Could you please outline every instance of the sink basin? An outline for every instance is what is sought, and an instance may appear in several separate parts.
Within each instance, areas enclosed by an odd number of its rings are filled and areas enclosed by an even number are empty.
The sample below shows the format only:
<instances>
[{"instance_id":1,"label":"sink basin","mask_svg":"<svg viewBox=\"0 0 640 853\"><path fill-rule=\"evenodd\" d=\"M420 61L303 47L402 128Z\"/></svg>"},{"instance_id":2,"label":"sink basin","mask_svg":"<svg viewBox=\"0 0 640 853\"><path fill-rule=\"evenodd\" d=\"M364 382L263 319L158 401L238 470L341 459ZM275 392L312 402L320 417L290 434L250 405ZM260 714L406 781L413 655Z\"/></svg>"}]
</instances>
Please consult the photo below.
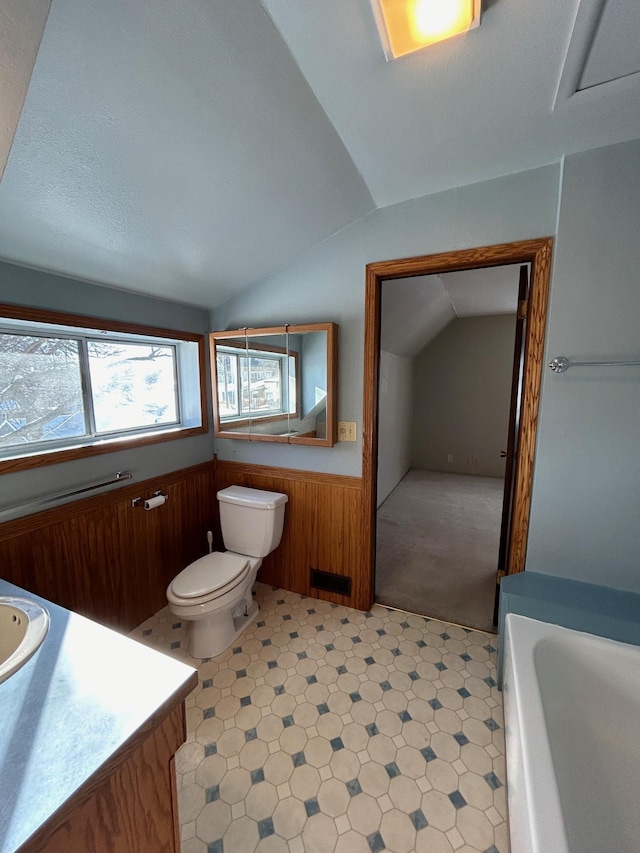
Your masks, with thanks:
<instances>
[{"instance_id":1,"label":"sink basin","mask_svg":"<svg viewBox=\"0 0 640 853\"><path fill-rule=\"evenodd\" d=\"M26 663L37 650L43 641L49 629L49 615L44 607L32 600L20 597L0 596L0 682L6 680Z\"/></svg>"}]
</instances>

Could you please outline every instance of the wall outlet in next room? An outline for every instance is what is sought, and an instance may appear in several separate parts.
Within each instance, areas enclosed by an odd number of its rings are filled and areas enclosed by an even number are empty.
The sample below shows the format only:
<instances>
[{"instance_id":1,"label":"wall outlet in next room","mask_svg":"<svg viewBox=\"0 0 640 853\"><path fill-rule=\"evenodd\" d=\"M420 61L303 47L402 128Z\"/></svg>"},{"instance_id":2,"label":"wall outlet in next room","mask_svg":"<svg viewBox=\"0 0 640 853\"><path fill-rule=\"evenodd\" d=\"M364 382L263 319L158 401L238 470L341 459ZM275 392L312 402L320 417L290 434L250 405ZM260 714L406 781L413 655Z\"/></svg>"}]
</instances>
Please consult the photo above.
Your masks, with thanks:
<instances>
[{"instance_id":1,"label":"wall outlet in next room","mask_svg":"<svg viewBox=\"0 0 640 853\"><path fill-rule=\"evenodd\" d=\"M356 433L356 422L350 422L338 421L338 441L351 441L355 442L357 440Z\"/></svg>"}]
</instances>

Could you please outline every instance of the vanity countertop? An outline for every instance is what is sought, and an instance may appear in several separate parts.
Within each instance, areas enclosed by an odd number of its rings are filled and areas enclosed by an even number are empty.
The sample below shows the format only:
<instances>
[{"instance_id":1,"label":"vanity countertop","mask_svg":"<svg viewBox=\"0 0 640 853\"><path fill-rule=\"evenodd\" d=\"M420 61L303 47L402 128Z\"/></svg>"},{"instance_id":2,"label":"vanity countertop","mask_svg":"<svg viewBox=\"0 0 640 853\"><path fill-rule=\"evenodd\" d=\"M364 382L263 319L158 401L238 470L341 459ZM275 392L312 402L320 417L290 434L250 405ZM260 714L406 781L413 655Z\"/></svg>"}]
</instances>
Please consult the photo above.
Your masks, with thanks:
<instances>
[{"instance_id":1,"label":"vanity countertop","mask_svg":"<svg viewBox=\"0 0 640 853\"><path fill-rule=\"evenodd\" d=\"M40 649L21 669L0 685L0 852L15 851L59 811L84 792L97 772L119 764L188 694L198 681L195 669L120 634L0 579L0 595L24 596L44 604L51 617L50 629Z\"/></svg>"}]
</instances>

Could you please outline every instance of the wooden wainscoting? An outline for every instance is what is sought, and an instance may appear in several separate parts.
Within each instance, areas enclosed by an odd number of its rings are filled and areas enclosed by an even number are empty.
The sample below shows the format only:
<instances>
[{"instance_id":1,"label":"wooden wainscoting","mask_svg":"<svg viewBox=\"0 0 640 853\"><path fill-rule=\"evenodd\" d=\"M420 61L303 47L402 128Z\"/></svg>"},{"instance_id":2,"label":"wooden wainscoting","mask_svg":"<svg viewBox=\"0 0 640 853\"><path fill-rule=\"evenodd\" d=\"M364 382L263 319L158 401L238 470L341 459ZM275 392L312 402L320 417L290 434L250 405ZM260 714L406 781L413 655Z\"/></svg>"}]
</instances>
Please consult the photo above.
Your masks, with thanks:
<instances>
[{"instance_id":1,"label":"wooden wainscoting","mask_svg":"<svg viewBox=\"0 0 640 853\"><path fill-rule=\"evenodd\" d=\"M185 566L207 552L206 532L213 525L215 497L213 462L207 462L5 523L0 526L0 573L3 578L47 599L112 627L128 632L166 604L165 590L172 578ZM149 498L159 488L169 499L165 505L150 512L130 504L135 497Z\"/></svg>"},{"instance_id":2,"label":"wooden wainscoting","mask_svg":"<svg viewBox=\"0 0 640 853\"><path fill-rule=\"evenodd\" d=\"M233 484L285 493L289 498L286 508L284 532L281 544L274 553L265 558L257 578L265 583L276 585L288 590L361 609L368 609L371 603L363 571L363 557L361 536L363 504L362 499L362 480L359 478L217 460L215 464L215 480L217 490ZM347 596L316 589L310 586L310 572L312 568L351 578L351 595Z\"/></svg>"}]
</instances>

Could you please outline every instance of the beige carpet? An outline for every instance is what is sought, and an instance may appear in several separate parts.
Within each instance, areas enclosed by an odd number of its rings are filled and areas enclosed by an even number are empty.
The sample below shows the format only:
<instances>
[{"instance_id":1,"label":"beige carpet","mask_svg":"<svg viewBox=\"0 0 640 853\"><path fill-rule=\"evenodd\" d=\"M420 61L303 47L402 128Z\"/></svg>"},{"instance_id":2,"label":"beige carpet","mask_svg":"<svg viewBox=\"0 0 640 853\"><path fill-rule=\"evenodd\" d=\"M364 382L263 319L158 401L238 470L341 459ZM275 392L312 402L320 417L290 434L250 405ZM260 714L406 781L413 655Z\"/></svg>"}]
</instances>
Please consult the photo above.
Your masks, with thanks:
<instances>
[{"instance_id":1,"label":"beige carpet","mask_svg":"<svg viewBox=\"0 0 640 853\"><path fill-rule=\"evenodd\" d=\"M497 478L442 473L411 469L377 511L376 602L486 631L495 631L492 623L504 480Z\"/></svg>"}]
</instances>

